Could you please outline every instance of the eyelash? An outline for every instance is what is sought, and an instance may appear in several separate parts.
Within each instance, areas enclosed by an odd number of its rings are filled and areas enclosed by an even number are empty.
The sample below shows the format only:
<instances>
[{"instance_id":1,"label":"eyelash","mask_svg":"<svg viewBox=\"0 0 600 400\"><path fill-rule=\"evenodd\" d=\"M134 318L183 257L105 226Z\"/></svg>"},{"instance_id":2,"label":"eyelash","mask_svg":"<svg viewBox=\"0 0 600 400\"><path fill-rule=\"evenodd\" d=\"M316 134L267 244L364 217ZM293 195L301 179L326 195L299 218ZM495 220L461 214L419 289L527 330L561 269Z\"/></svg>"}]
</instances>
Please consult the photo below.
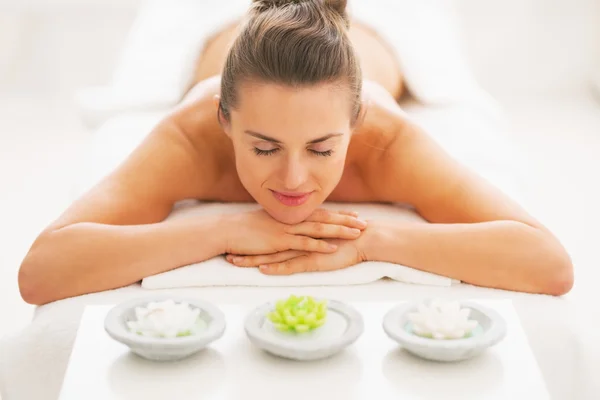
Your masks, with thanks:
<instances>
[{"instance_id":1,"label":"eyelash","mask_svg":"<svg viewBox=\"0 0 600 400\"><path fill-rule=\"evenodd\" d=\"M257 155L262 156L266 156L274 154L278 149L265 150L257 149L259 148L254 148L254 151Z\"/></svg>"},{"instance_id":2,"label":"eyelash","mask_svg":"<svg viewBox=\"0 0 600 400\"><path fill-rule=\"evenodd\" d=\"M313 150L308 150L312 153L316 155L325 157L330 156L332 155L333 151L334 150L329 150L321 152Z\"/></svg>"},{"instance_id":3,"label":"eyelash","mask_svg":"<svg viewBox=\"0 0 600 400\"><path fill-rule=\"evenodd\" d=\"M268 156L273 154L279 150L278 148L273 149L269 150L262 150L254 147L254 151L257 155L262 156ZM321 152L309 149L309 151L315 155L325 157L330 156L333 154L333 150L329 150Z\"/></svg>"}]
</instances>

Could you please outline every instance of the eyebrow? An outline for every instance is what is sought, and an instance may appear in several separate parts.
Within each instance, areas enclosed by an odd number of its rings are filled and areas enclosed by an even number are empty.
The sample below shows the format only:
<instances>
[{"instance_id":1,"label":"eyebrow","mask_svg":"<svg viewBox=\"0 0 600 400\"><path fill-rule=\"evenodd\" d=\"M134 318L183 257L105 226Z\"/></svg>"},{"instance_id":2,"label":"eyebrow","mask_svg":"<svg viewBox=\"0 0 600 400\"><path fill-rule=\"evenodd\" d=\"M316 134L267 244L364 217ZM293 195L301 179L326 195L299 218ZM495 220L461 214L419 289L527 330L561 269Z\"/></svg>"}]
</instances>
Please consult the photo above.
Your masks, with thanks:
<instances>
[{"instance_id":1,"label":"eyebrow","mask_svg":"<svg viewBox=\"0 0 600 400\"><path fill-rule=\"evenodd\" d=\"M260 133L249 130L246 130L245 133L256 138L274 143L280 144L283 143L279 140L265 135ZM333 137L342 136L344 133L330 133L323 136L312 140L306 143L309 144L314 144L318 143L323 142Z\"/></svg>"}]
</instances>

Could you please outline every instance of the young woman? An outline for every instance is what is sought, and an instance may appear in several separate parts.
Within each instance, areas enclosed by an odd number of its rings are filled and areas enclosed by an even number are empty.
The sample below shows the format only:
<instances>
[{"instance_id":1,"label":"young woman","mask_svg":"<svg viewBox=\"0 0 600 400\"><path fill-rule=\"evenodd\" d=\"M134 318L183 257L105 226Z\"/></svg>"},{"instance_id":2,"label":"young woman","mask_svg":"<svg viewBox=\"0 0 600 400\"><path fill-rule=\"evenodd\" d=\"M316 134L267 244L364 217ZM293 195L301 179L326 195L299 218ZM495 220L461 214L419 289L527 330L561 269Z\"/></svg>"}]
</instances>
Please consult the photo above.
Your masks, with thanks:
<instances>
[{"instance_id":1,"label":"young woman","mask_svg":"<svg viewBox=\"0 0 600 400\"><path fill-rule=\"evenodd\" d=\"M574 283L571 260L554 235L499 190L449 157L429 136L408 120L396 102L402 91L402 76L386 44L364 26L349 23L344 0L255 0L243 24L225 28L207 44L197 68L198 83L184 102L158 125L124 163L80 199L38 236L21 266L19 276L20 293L28 303L41 304L72 296L124 286L151 275L227 253L229 261L241 267L256 267L266 274L287 274L345 268L364 260L388 261L451 277L474 285L556 295L568 292ZM411 204L427 222L373 220L364 222L352 213L328 212L318 208L326 200L348 202L394 202ZM190 199L232 201L257 201L262 207L261 211L164 221L177 201Z\"/></svg>"}]
</instances>

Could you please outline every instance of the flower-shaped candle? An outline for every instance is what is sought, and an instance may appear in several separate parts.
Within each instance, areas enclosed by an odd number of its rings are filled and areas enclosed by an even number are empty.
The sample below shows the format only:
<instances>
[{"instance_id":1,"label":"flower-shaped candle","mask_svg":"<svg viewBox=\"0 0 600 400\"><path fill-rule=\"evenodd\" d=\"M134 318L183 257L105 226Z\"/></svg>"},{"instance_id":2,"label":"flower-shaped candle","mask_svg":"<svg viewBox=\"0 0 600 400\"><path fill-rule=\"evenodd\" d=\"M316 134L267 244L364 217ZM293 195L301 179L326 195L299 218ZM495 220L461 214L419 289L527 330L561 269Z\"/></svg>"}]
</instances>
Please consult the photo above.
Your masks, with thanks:
<instances>
[{"instance_id":1,"label":"flower-shaped candle","mask_svg":"<svg viewBox=\"0 0 600 400\"><path fill-rule=\"evenodd\" d=\"M425 304L420 304L417 308L417 312L409 313L408 318L412 325L412 331L417 335L424 337L436 339L458 339L471 336L478 325L477 320L469 320L470 308L461 308L459 301L446 302L438 299L433 299L428 306Z\"/></svg>"},{"instance_id":2,"label":"flower-shaped candle","mask_svg":"<svg viewBox=\"0 0 600 400\"><path fill-rule=\"evenodd\" d=\"M170 338L193 335L205 328L203 321L199 316L201 309L190 307L188 303L182 302L178 304L171 300L167 300L160 302L151 302L145 307L135 307L136 321L128 321L127 325L131 332L146 336Z\"/></svg>"},{"instance_id":3,"label":"flower-shaped candle","mask_svg":"<svg viewBox=\"0 0 600 400\"><path fill-rule=\"evenodd\" d=\"M275 309L267 315L268 319L272 322L277 329L284 332L289 332L304 333L320 327L325 323L327 315L327 304L326 300L318 301L309 296L302 296L298 297L293 295L287 299L277 301Z\"/></svg>"}]
</instances>

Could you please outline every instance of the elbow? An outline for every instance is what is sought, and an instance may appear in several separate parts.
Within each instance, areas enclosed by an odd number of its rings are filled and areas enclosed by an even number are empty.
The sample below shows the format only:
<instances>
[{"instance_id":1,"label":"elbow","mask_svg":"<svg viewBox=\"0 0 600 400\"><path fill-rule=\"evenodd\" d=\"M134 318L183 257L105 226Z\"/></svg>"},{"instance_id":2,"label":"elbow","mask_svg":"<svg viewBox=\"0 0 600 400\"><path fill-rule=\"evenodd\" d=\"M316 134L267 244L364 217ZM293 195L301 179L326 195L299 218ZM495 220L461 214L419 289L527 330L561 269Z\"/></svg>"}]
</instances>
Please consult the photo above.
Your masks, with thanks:
<instances>
[{"instance_id":1,"label":"elbow","mask_svg":"<svg viewBox=\"0 0 600 400\"><path fill-rule=\"evenodd\" d=\"M42 305L48 303L46 292L45 294L46 289L37 275L37 271L36 264L26 258L23 263L22 263L18 273L18 284L20 295L25 302L32 305Z\"/></svg>"},{"instance_id":2,"label":"elbow","mask_svg":"<svg viewBox=\"0 0 600 400\"><path fill-rule=\"evenodd\" d=\"M43 305L52 301L52 298L50 290L49 281L44 275L41 260L44 258L40 256L40 248L39 243L35 243L30 250L21 264L18 273L18 286L21 297L27 303L33 305Z\"/></svg>"},{"instance_id":3,"label":"elbow","mask_svg":"<svg viewBox=\"0 0 600 400\"><path fill-rule=\"evenodd\" d=\"M561 296L566 294L570 292L574 285L574 277L573 268L571 263L561 266L560 271L555 272L552 280L549 286L548 294L556 296Z\"/></svg>"},{"instance_id":4,"label":"elbow","mask_svg":"<svg viewBox=\"0 0 600 400\"><path fill-rule=\"evenodd\" d=\"M556 251L554 251L547 263L546 279L544 279L544 287L542 291L546 294L554 296L561 296L570 292L574 285L574 270L571 258L566 251L559 245Z\"/></svg>"},{"instance_id":5,"label":"elbow","mask_svg":"<svg viewBox=\"0 0 600 400\"><path fill-rule=\"evenodd\" d=\"M41 305L39 291L35 282L32 269L31 264L25 261L21 265L18 274L18 284L19 290L21 297L26 303L34 305Z\"/></svg>"},{"instance_id":6,"label":"elbow","mask_svg":"<svg viewBox=\"0 0 600 400\"><path fill-rule=\"evenodd\" d=\"M530 239L524 248L527 254L526 258L527 260L520 270L525 273L524 292L554 296L562 296L570 292L574 285L574 271L572 259L564 247L555 235L545 229L529 230L530 235Z\"/></svg>"}]
</instances>

